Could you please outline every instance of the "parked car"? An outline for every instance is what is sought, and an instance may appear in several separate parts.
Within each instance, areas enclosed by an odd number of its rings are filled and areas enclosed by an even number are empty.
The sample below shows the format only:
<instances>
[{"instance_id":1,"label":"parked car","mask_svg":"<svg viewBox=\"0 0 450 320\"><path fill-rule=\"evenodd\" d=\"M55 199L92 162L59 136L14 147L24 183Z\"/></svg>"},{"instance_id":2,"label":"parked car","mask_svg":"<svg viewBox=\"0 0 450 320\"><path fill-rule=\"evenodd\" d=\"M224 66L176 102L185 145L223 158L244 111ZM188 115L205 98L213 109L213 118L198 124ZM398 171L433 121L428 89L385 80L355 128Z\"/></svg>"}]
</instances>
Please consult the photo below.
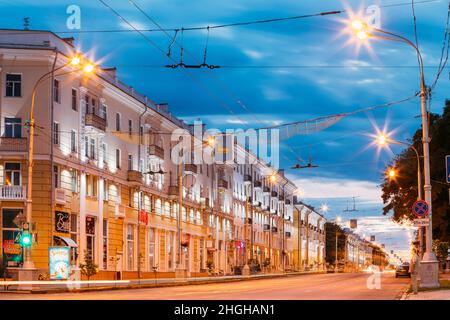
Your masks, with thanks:
<instances>
[{"instance_id":1,"label":"parked car","mask_svg":"<svg viewBox=\"0 0 450 320\"><path fill-rule=\"evenodd\" d=\"M411 275L409 271L410 264L407 262L405 262L400 265L398 265L395 272L395 276L396 278L400 276L404 276L411 277Z\"/></svg>"}]
</instances>

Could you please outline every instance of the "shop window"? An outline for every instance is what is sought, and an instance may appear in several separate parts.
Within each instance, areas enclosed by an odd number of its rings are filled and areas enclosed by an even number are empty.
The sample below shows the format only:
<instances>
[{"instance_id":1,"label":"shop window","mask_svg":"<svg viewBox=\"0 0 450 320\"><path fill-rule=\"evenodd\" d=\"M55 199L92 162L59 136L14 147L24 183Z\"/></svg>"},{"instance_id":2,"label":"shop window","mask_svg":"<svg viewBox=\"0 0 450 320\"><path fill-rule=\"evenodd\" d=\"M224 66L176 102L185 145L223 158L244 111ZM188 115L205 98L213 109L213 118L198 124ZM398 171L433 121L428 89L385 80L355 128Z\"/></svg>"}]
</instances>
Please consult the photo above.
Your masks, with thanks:
<instances>
[{"instance_id":1,"label":"shop window","mask_svg":"<svg viewBox=\"0 0 450 320\"><path fill-rule=\"evenodd\" d=\"M22 262L22 251L20 246L17 242L20 236L20 226L13 222L18 216L23 214L23 211L20 209L3 209L2 214L2 222L1 226L2 230L2 253L3 265L11 267L18 267Z\"/></svg>"},{"instance_id":2,"label":"shop window","mask_svg":"<svg viewBox=\"0 0 450 320\"><path fill-rule=\"evenodd\" d=\"M151 229L148 229L149 249L148 254L148 260L150 271L154 270L153 269L153 266L156 266L155 262L155 229L153 228L149 228Z\"/></svg>"},{"instance_id":3,"label":"shop window","mask_svg":"<svg viewBox=\"0 0 450 320\"><path fill-rule=\"evenodd\" d=\"M107 270L108 258L108 221L107 219L103 219L103 246L102 250L103 252L102 257L103 269L106 270Z\"/></svg>"},{"instance_id":4,"label":"shop window","mask_svg":"<svg viewBox=\"0 0 450 320\"><path fill-rule=\"evenodd\" d=\"M91 259L95 261L95 235L96 237L95 228L95 218L93 217L86 217L86 237L87 251L87 255L92 258Z\"/></svg>"},{"instance_id":5,"label":"shop window","mask_svg":"<svg viewBox=\"0 0 450 320\"><path fill-rule=\"evenodd\" d=\"M127 253L127 270L130 271L134 269L134 227L131 223L127 225L126 233Z\"/></svg>"}]
</instances>

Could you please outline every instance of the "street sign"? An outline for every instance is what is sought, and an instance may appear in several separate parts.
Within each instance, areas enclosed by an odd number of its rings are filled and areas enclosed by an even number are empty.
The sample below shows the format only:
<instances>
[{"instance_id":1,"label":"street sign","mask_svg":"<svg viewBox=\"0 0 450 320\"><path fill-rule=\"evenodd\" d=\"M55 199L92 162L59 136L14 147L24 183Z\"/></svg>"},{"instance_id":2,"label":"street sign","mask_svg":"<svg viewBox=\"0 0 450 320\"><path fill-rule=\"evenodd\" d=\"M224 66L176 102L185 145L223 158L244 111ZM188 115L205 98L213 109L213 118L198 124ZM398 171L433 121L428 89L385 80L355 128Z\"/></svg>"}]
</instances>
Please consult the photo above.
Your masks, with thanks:
<instances>
[{"instance_id":1,"label":"street sign","mask_svg":"<svg viewBox=\"0 0 450 320\"><path fill-rule=\"evenodd\" d=\"M448 155L445 157L446 163L446 182L449 183L450 183L450 155Z\"/></svg>"},{"instance_id":2,"label":"street sign","mask_svg":"<svg viewBox=\"0 0 450 320\"><path fill-rule=\"evenodd\" d=\"M429 210L429 206L427 202L423 200L419 200L415 202L412 208L412 213L416 215L419 218L423 218L427 217Z\"/></svg>"},{"instance_id":3,"label":"street sign","mask_svg":"<svg viewBox=\"0 0 450 320\"><path fill-rule=\"evenodd\" d=\"M429 219L427 218L422 218L418 219L414 219L414 226L417 227L427 227L429 224Z\"/></svg>"}]
</instances>

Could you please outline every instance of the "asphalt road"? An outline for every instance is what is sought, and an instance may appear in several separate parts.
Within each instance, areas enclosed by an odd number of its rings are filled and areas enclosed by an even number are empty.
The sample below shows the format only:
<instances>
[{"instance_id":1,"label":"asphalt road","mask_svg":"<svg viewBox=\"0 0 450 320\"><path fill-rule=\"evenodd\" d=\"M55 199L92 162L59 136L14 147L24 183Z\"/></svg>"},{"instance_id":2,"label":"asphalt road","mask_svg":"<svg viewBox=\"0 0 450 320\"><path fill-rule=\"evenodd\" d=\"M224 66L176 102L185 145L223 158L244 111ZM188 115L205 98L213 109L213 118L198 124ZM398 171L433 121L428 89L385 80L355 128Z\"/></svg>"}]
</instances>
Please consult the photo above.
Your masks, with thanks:
<instances>
[{"instance_id":1,"label":"asphalt road","mask_svg":"<svg viewBox=\"0 0 450 320\"><path fill-rule=\"evenodd\" d=\"M380 276L380 288L370 289L367 285L369 277L374 275L368 273L350 274L324 274L291 276L283 278L278 278L222 283L216 283L197 285L190 285L171 287L86 292L82 293L31 294L0 294L0 299L7 300L29 299L48 300L110 300L151 300L155 299L168 300L213 300L217 299L230 300L333 300L341 299L348 300L390 300L399 298L402 291L410 281L408 278L395 278L393 273L384 273Z\"/></svg>"}]
</instances>

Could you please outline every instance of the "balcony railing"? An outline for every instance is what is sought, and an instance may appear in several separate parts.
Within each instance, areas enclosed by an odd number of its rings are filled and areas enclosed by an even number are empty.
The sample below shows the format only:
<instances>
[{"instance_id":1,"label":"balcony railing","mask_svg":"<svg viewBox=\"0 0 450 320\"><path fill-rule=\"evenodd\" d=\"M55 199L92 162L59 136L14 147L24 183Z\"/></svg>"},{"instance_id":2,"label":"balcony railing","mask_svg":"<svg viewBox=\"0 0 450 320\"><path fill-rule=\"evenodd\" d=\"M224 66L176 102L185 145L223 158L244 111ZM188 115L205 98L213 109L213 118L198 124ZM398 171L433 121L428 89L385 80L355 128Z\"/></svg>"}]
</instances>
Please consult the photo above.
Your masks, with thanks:
<instances>
[{"instance_id":1,"label":"balcony railing","mask_svg":"<svg viewBox=\"0 0 450 320\"><path fill-rule=\"evenodd\" d=\"M157 158L163 160L164 158L164 149L161 147L157 145L149 145L148 153L151 159L152 158Z\"/></svg>"},{"instance_id":2,"label":"balcony railing","mask_svg":"<svg viewBox=\"0 0 450 320\"><path fill-rule=\"evenodd\" d=\"M7 186L3 185L5 186L0 186L0 199L3 200L25 200L26 196L26 188L23 186Z\"/></svg>"},{"instance_id":3,"label":"balcony railing","mask_svg":"<svg viewBox=\"0 0 450 320\"><path fill-rule=\"evenodd\" d=\"M128 181L135 185L138 185L142 183L142 179L143 177L141 172L140 171L132 170L128 170Z\"/></svg>"},{"instance_id":4,"label":"balcony railing","mask_svg":"<svg viewBox=\"0 0 450 320\"><path fill-rule=\"evenodd\" d=\"M0 137L0 152L27 152L28 145L27 140L26 138L20 138L4 137Z\"/></svg>"},{"instance_id":5,"label":"balcony railing","mask_svg":"<svg viewBox=\"0 0 450 320\"><path fill-rule=\"evenodd\" d=\"M185 164L184 168L184 172L187 174L197 174L198 170L197 172L197 165L193 164Z\"/></svg>"},{"instance_id":6,"label":"balcony railing","mask_svg":"<svg viewBox=\"0 0 450 320\"><path fill-rule=\"evenodd\" d=\"M228 183L227 181L223 179L219 179L218 182L218 188L223 189L228 189Z\"/></svg>"},{"instance_id":7,"label":"balcony railing","mask_svg":"<svg viewBox=\"0 0 450 320\"><path fill-rule=\"evenodd\" d=\"M106 126L107 124L106 119L94 113L86 113L85 118L85 122L86 126L91 126L96 128L99 130L104 131L106 130Z\"/></svg>"}]
</instances>

